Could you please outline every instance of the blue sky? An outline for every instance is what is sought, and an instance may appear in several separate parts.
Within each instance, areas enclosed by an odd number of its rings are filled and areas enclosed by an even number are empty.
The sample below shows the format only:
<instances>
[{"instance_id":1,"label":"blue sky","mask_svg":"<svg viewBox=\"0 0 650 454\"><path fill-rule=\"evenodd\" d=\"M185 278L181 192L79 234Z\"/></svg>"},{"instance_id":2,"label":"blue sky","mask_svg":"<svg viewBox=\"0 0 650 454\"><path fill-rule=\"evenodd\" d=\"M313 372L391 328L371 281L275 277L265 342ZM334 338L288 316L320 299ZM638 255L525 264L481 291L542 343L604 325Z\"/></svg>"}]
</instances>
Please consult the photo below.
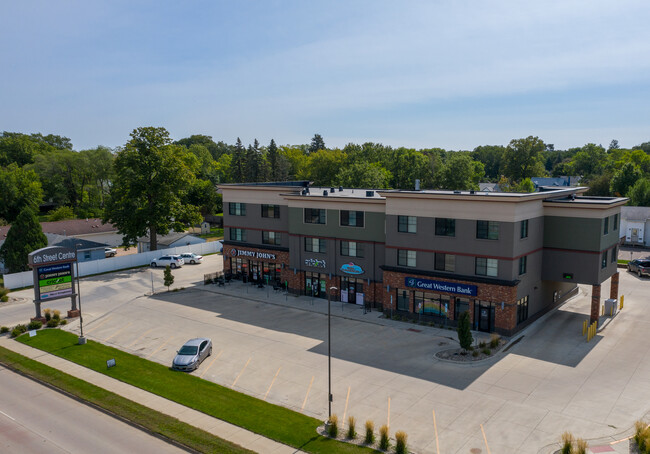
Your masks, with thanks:
<instances>
[{"instance_id":1,"label":"blue sky","mask_svg":"<svg viewBox=\"0 0 650 454\"><path fill-rule=\"evenodd\" d=\"M280 144L309 143L314 133L320 133L329 147L372 141L395 146L468 149L487 144L507 144L511 139L535 135L561 149L592 142L607 145L614 138L625 148L650 140L650 7L648 0L476 1L224 1L22 1L4 2L0 19L0 130L59 134L70 137L76 149L123 145L137 126L164 126L176 140L194 134L212 135L215 140L252 142L256 138L265 145L273 138Z\"/></svg>"}]
</instances>

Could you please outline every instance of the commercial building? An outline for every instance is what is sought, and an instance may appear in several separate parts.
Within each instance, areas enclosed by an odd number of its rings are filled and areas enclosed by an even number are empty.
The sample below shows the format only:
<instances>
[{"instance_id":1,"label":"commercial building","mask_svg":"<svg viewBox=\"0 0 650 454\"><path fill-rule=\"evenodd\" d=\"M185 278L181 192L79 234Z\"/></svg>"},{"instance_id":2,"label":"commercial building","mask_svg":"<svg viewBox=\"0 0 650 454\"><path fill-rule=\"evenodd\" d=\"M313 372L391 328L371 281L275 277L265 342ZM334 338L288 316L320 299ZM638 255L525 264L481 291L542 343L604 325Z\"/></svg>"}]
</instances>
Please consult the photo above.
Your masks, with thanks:
<instances>
[{"instance_id":1,"label":"commercial building","mask_svg":"<svg viewBox=\"0 0 650 454\"><path fill-rule=\"evenodd\" d=\"M576 187L529 193L486 193L470 191L394 190L371 190L311 187L307 181L220 185L224 202L224 270L235 278L286 288L293 293L325 298L330 288L333 299L355 304L366 304L409 317L416 317L453 325L463 311L468 311L474 327L482 331L512 334L573 294L579 283L593 285L592 319L597 319L600 308L600 284L612 277L612 298L618 295L617 251L619 238L620 209L627 199L623 198L581 196L588 188Z\"/></svg>"}]
</instances>

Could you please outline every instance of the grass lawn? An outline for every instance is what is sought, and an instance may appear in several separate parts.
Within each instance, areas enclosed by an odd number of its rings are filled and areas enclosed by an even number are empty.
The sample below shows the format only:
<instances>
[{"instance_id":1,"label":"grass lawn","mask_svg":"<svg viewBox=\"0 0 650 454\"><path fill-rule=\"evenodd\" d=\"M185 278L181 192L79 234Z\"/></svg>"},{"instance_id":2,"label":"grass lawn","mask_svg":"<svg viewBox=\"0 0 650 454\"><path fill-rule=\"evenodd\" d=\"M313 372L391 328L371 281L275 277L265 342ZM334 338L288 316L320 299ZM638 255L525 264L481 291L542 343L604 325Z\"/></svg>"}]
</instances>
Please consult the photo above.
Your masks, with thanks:
<instances>
[{"instance_id":1,"label":"grass lawn","mask_svg":"<svg viewBox=\"0 0 650 454\"><path fill-rule=\"evenodd\" d=\"M283 407L271 404L247 395L185 373L174 371L165 366L90 340L86 345L77 345L78 335L56 329L40 330L36 337L22 336L16 339L23 343L48 352L176 402L285 444L313 453L339 453L376 452L371 449L336 441L319 435L316 431L321 421ZM110 369L106 369L106 361L113 358L116 360L117 366Z\"/></svg>"},{"instance_id":2,"label":"grass lawn","mask_svg":"<svg viewBox=\"0 0 650 454\"><path fill-rule=\"evenodd\" d=\"M169 416L153 410L65 373L1 347L0 348L0 362L9 368L53 386L69 394L91 403L146 429L200 452L215 452L233 454L243 454L252 452Z\"/></svg>"}]
</instances>

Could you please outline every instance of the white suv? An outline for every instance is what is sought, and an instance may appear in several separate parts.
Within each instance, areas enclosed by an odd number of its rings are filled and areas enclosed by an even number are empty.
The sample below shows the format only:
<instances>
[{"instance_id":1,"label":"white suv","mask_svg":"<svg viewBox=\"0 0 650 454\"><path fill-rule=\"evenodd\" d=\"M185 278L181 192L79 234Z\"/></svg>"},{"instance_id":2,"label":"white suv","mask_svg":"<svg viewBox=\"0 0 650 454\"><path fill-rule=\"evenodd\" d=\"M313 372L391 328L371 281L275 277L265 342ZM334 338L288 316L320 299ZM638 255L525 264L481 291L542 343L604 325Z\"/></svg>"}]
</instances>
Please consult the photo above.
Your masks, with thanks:
<instances>
[{"instance_id":1,"label":"white suv","mask_svg":"<svg viewBox=\"0 0 650 454\"><path fill-rule=\"evenodd\" d=\"M160 266L163 267L170 266L170 268L175 268L180 267L184 264L184 260L180 256L176 255L166 255L151 261L151 267L156 267Z\"/></svg>"}]
</instances>

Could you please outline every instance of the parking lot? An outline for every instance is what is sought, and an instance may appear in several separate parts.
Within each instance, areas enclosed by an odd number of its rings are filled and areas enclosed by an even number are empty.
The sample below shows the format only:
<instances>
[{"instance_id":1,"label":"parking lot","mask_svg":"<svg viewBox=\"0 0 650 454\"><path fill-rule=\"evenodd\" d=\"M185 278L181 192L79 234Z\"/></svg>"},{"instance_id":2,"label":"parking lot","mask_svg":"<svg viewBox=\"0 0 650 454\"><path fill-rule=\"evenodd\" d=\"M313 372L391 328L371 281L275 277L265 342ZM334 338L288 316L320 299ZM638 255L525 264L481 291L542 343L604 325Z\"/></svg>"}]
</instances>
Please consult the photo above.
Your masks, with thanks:
<instances>
[{"instance_id":1,"label":"parking lot","mask_svg":"<svg viewBox=\"0 0 650 454\"><path fill-rule=\"evenodd\" d=\"M436 351L454 346L455 332L382 319L377 312L366 314L354 305L332 303L332 362L333 412L342 420L354 415L361 427L366 420L373 420L376 427L388 423L391 433L404 429L414 452L452 453L484 452L501 453L553 452L548 445L558 440L564 429L584 438L611 437L611 442L624 438L621 434L650 409L650 341L647 335L650 317L644 307L648 281L621 271L621 287L626 299L625 308L589 344L581 334L582 322L589 312L590 287L583 287L579 296L525 331L523 339L488 362L470 365L448 363L433 358ZM139 296L104 309L93 305L85 317L86 336L164 364L170 364L177 349L190 337L211 337L215 351L194 374L217 383L322 419L327 418L327 302L234 283L225 287L202 286L200 273L214 270L205 264L193 268L183 267L180 281L186 290ZM611 446L621 450L626 441ZM78 330L77 321L66 329ZM604 285L603 295L610 290Z\"/></svg>"}]
</instances>

